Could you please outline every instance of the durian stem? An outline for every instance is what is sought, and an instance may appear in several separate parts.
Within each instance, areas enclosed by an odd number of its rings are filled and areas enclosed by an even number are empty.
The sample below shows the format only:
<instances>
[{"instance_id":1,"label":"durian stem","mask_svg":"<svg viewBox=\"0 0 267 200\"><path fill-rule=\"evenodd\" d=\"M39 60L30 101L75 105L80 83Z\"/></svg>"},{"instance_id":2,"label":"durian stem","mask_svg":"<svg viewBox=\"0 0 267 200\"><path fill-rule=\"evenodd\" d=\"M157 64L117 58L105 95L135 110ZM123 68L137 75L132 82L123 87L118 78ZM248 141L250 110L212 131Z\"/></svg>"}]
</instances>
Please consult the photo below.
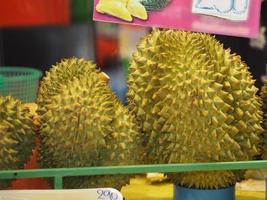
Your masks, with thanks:
<instances>
[{"instance_id":1,"label":"durian stem","mask_svg":"<svg viewBox=\"0 0 267 200\"><path fill-rule=\"evenodd\" d=\"M106 73L102 72L100 74L100 78L107 83L109 83L110 78Z\"/></svg>"}]
</instances>

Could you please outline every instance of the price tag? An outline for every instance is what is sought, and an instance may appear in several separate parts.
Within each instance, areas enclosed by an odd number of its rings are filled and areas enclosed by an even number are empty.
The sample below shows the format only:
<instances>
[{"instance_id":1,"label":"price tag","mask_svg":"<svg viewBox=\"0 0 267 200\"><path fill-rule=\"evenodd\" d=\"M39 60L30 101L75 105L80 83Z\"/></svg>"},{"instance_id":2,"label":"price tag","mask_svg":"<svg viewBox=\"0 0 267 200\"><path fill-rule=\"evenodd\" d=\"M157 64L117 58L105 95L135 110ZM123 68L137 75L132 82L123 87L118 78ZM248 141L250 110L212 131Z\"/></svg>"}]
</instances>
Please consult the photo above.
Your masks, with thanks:
<instances>
[{"instance_id":1,"label":"price tag","mask_svg":"<svg viewBox=\"0 0 267 200\"><path fill-rule=\"evenodd\" d=\"M93 189L73 190L14 190L0 191L0 200L52 200L50 199L57 200L72 200L76 199L83 200L123 200L123 198L122 194L118 191L114 189L108 188L101 188L97 189Z\"/></svg>"},{"instance_id":2,"label":"price tag","mask_svg":"<svg viewBox=\"0 0 267 200\"><path fill-rule=\"evenodd\" d=\"M248 18L249 14L250 2L252 0L193 0L192 8L192 12L195 13L209 15L227 19L235 21L246 21Z\"/></svg>"}]
</instances>

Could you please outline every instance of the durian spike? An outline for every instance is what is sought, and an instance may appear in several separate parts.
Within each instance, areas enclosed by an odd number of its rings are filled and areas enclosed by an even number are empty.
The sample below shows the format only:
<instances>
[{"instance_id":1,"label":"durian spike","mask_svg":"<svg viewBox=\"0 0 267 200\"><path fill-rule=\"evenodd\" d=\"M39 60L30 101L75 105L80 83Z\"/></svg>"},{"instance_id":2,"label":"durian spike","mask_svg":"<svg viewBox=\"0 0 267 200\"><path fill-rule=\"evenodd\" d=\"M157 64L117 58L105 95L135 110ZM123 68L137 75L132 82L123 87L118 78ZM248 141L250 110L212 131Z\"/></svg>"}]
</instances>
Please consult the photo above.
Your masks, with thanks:
<instances>
[{"instance_id":1,"label":"durian spike","mask_svg":"<svg viewBox=\"0 0 267 200\"><path fill-rule=\"evenodd\" d=\"M99 74L101 80L106 81L104 82L109 83L110 79L110 78L106 73L102 72Z\"/></svg>"}]
</instances>

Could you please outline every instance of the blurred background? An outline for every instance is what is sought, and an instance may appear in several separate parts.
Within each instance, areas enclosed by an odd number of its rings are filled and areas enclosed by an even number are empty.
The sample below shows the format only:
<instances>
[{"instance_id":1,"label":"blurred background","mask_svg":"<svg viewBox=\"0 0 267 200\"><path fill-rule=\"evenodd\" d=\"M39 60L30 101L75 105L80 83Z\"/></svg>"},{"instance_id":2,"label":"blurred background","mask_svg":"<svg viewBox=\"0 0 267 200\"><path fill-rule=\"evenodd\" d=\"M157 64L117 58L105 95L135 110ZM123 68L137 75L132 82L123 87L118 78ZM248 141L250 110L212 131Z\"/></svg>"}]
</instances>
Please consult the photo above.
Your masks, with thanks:
<instances>
[{"instance_id":1,"label":"blurred background","mask_svg":"<svg viewBox=\"0 0 267 200\"><path fill-rule=\"evenodd\" d=\"M126 103L125 94L127 90L126 85L127 72L129 59L136 48L136 45L139 41L150 29L136 26L130 26L96 22L92 22L93 0L0 0L0 66L19 66L36 68L44 72L49 69L52 65L64 58L73 57L77 57L94 60L100 68L104 71L111 77L110 84L114 91L124 103ZM258 87L262 86L262 77L266 74L267 64L267 2L265 1L262 6L261 25L261 33L258 38L252 39L224 36L215 36L224 43L227 48L231 48L233 52L241 55L243 60L249 65L254 78Z\"/></svg>"}]
</instances>

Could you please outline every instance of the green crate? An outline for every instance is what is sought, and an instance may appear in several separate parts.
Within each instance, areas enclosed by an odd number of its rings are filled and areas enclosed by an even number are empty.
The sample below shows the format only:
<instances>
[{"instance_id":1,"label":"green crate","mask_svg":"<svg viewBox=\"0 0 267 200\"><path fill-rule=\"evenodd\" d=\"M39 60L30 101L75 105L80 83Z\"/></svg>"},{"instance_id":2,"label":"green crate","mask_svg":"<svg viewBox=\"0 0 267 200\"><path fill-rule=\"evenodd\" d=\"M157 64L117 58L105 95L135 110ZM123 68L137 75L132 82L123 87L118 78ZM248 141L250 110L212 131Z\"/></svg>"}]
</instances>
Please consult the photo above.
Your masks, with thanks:
<instances>
[{"instance_id":1,"label":"green crate","mask_svg":"<svg viewBox=\"0 0 267 200\"><path fill-rule=\"evenodd\" d=\"M28 103L33 102L36 100L39 82L39 80L42 76L42 72L38 70L30 68L20 67L0 67L0 75L2 78L2 82L0 77L0 95L5 96L12 96L19 99L25 103Z\"/></svg>"}]
</instances>

